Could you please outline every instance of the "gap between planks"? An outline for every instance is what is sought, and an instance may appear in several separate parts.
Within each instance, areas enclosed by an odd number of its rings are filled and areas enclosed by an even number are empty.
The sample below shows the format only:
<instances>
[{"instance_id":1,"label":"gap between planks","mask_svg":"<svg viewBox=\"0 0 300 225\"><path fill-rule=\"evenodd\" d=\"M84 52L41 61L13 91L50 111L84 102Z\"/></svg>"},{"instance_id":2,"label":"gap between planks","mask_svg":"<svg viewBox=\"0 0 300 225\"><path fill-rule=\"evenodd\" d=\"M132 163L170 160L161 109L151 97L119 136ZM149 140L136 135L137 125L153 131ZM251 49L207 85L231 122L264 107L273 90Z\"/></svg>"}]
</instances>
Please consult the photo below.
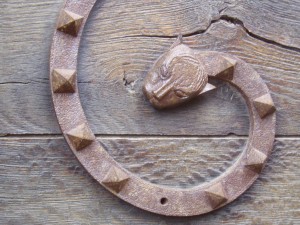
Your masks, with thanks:
<instances>
[{"instance_id":1,"label":"gap between planks","mask_svg":"<svg viewBox=\"0 0 300 225\"><path fill-rule=\"evenodd\" d=\"M218 139L222 140L227 139L233 140L231 139L248 139L248 136L240 135L242 136L234 135L223 135L225 136L219 135L184 135L119 135L99 134L95 134L96 138L100 140L101 139L136 139L162 140L175 139L195 140L208 139ZM45 139L62 139L64 135L58 134L28 134L22 135L24 134L20 135L0 135L0 141L24 139L40 140ZM274 138L277 140L289 140L300 139L300 135L290 135L292 136L286 135L279 135Z\"/></svg>"}]
</instances>

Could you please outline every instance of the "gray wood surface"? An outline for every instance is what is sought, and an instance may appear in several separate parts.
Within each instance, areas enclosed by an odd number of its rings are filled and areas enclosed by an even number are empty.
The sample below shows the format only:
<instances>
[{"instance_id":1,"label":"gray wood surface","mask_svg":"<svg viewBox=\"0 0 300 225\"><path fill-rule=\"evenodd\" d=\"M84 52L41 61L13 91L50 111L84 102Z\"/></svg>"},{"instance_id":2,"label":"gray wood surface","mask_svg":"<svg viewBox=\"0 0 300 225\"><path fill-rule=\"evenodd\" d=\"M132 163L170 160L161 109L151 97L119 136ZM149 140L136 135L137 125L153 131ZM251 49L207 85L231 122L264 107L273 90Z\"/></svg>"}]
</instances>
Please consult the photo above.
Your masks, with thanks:
<instances>
[{"instance_id":1,"label":"gray wood surface","mask_svg":"<svg viewBox=\"0 0 300 225\"><path fill-rule=\"evenodd\" d=\"M202 216L186 218L173 218L160 216L141 210L126 203L112 195L90 177L77 161L62 138L3 138L0 144L1 152L1 191L3 195L1 199L1 224L126 224L166 224L170 225L203 224L283 224L300 224L300 185L299 181L300 173L299 154L300 140L296 138L281 138L277 139L273 153L260 177L250 189L234 202L215 212ZM238 156L239 151L246 139L201 139L183 140L182 138L149 140L141 138L119 138L115 140L108 138L99 138L108 148L109 153L126 168L154 182L158 181L162 184L175 186L196 185L206 181L200 177L210 172L213 177L230 165L231 161ZM173 148L180 157L174 156ZM195 144L203 148L195 149ZM157 148L153 146L153 142L157 143ZM216 148L216 152L210 150Z\"/></svg>"},{"instance_id":2,"label":"gray wood surface","mask_svg":"<svg viewBox=\"0 0 300 225\"><path fill-rule=\"evenodd\" d=\"M209 26L211 19L215 20L221 15L214 15L224 7L221 1L206 1L202 3L195 1L150 1L146 4L138 4L132 1L98 1L86 28L80 50L78 67L81 96L85 111L95 133L100 134L157 134L180 135L225 135L232 133L243 136L248 134L247 111L242 100L229 87L224 87L202 99L197 100L192 104L173 111L157 113L145 100L141 92L141 84L148 70L159 55L169 48L174 41L176 34L193 32L184 40L195 48L228 52L236 55L253 65L266 81L271 91L278 109L278 135L296 135L300 133L300 84L299 80L300 66L300 58L299 49L291 49L266 42L249 35L241 25L230 23L222 19ZM1 4L3 13L1 15L4 21L1 25L1 62L0 91L1 97L0 121L3 125L0 129L0 134L55 134L60 133L51 104L49 89L48 72L49 47L57 15L62 3L61 0L53 0L42 3L32 0L21 3L10 1ZM299 24L291 24L295 30L292 37L299 35ZM275 21L267 20L270 27L279 25ZM203 34L194 30L204 30L209 27ZM257 12L253 10L252 16L256 18ZM174 129L174 123L177 124L178 129ZM273 32L275 37L279 32ZM184 113L185 117L180 116Z\"/></svg>"},{"instance_id":3,"label":"gray wood surface","mask_svg":"<svg viewBox=\"0 0 300 225\"><path fill-rule=\"evenodd\" d=\"M2 0L0 4L0 206L0 224L158 224L162 225L239 224L300 224L300 56L300 0L283 1L211 0L206 1L196 0L98 0L86 26L79 53L78 75L81 99L88 120L94 132L110 154L128 170L153 183L186 188L209 181L226 170L240 154L246 142L249 127L247 110L242 98L233 88L220 82L216 91L175 110L160 112L154 110L141 94L142 80L158 56L168 49L180 33L184 35L184 41L193 48L228 52L242 58L256 69L267 83L277 107L277 139L272 156L258 181L244 194L231 204L211 214L189 218L170 218L151 214L136 208L114 197L92 179L76 160L62 138L51 102L48 65L51 40L58 13L63 4L63 0Z\"/></svg>"}]
</instances>

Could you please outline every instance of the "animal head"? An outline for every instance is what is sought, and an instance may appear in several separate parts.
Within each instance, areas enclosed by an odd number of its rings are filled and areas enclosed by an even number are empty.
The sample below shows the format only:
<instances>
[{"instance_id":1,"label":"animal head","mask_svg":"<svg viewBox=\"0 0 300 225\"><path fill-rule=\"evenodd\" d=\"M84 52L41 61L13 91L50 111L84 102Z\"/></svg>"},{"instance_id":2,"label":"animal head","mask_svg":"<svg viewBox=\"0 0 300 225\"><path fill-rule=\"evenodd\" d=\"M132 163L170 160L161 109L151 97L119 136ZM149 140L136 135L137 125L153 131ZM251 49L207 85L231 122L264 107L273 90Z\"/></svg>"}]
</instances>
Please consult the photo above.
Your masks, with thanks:
<instances>
[{"instance_id":1,"label":"animal head","mask_svg":"<svg viewBox=\"0 0 300 225\"><path fill-rule=\"evenodd\" d=\"M205 72L204 66L196 57L193 50L186 45L185 46L179 38L167 52L166 52L157 60L152 68L149 72L145 80L143 89L144 93L154 107L160 109L172 107L176 106L191 99L192 98L199 95L206 85L208 81L208 76Z\"/></svg>"}]
</instances>

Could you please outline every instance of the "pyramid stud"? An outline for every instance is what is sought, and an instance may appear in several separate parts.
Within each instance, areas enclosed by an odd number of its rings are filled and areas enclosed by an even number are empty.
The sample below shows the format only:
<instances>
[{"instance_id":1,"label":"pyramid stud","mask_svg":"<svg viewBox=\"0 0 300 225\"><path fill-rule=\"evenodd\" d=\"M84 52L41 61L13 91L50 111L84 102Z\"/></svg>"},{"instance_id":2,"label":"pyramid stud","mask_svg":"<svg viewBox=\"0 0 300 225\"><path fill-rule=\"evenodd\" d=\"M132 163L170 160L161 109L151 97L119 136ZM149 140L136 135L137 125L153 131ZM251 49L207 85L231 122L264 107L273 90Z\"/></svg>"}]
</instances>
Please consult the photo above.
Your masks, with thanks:
<instances>
[{"instance_id":1,"label":"pyramid stud","mask_svg":"<svg viewBox=\"0 0 300 225\"><path fill-rule=\"evenodd\" d=\"M254 105L260 117L263 118L270 114L274 113L276 110L275 106L270 94L266 94L260 97L255 99L254 101Z\"/></svg>"},{"instance_id":2,"label":"pyramid stud","mask_svg":"<svg viewBox=\"0 0 300 225\"><path fill-rule=\"evenodd\" d=\"M265 154L254 148L253 147L247 156L247 159L245 167L250 170L256 173L260 173L261 172L265 162L267 158L267 156Z\"/></svg>"},{"instance_id":3,"label":"pyramid stud","mask_svg":"<svg viewBox=\"0 0 300 225\"><path fill-rule=\"evenodd\" d=\"M73 147L78 151L83 149L90 145L95 139L95 136L86 124L82 124L77 127L71 130L67 133L67 136Z\"/></svg>"},{"instance_id":4,"label":"pyramid stud","mask_svg":"<svg viewBox=\"0 0 300 225\"><path fill-rule=\"evenodd\" d=\"M117 167L114 166L110 168L110 169L101 183L109 189L117 193L118 193L121 191L128 181L130 179L128 175Z\"/></svg>"},{"instance_id":5,"label":"pyramid stud","mask_svg":"<svg viewBox=\"0 0 300 225\"><path fill-rule=\"evenodd\" d=\"M213 209L215 209L222 205L223 204L228 200L224 191L223 187L221 183L217 183L206 190L205 192L209 200L210 204Z\"/></svg>"},{"instance_id":6,"label":"pyramid stud","mask_svg":"<svg viewBox=\"0 0 300 225\"><path fill-rule=\"evenodd\" d=\"M57 30L69 34L73 36L77 36L79 32L84 17L80 15L74 13L67 10L63 10L60 15L58 23Z\"/></svg>"},{"instance_id":7,"label":"pyramid stud","mask_svg":"<svg viewBox=\"0 0 300 225\"><path fill-rule=\"evenodd\" d=\"M222 79L229 80L233 80L234 73L234 69L237 63L237 61L233 59L225 57L221 57L224 59L219 61L221 62L218 63L221 63L220 68L221 68L220 72L215 75L215 77Z\"/></svg>"},{"instance_id":8,"label":"pyramid stud","mask_svg":"<svg viewBox=\"0 0 300 225\"><path fill-rule=\"evenodd\" d=\"M76 72L75 70L59 69L54 69L52 75L52 82L53 92L56 93L74 93L76 89Z\"/></svg>"}]
</instances>

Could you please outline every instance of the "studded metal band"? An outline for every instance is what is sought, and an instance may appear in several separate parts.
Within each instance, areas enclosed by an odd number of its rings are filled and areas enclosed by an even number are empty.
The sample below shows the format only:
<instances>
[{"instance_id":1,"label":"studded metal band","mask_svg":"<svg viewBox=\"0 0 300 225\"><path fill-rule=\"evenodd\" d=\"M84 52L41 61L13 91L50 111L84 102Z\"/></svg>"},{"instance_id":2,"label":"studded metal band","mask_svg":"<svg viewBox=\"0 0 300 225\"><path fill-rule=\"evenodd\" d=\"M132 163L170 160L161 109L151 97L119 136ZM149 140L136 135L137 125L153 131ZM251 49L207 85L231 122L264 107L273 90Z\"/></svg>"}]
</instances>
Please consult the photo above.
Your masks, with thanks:
<instances>
[{"instance_id":1,"label":"studded metal band","mask_svg":"<svg viewBox=\"0 0 300 225\"><path fill-rule=\"evenodd\" d=\"M107 189L120 198L140 208L159 214L175 216L189 216L203 214L211 211L230 203L248 189L257 178L271 152L275 134L275 107L267 87L259 75L245 62L228 54L216 52L197 52L209 69L208 76L224 80L237 88L245 98L250 113L250 125L249 140L245 149L234 165L219 177L207 183L188 189L179 189L156 185L145 181L121 167L105 150L97 140L88 125L80 100L77 85L77 71L76 73L78 49L83 29L89 14L96 0L67 0L60 14L56 30L54 34L50 62L50 78L53 101L58 120L63 133L70 147L85 169L100 183ZM211 58L225 57L229 63L223 67L222 72L217 72L218 66L209 66Z\"/></svg>"}]
</instances>

